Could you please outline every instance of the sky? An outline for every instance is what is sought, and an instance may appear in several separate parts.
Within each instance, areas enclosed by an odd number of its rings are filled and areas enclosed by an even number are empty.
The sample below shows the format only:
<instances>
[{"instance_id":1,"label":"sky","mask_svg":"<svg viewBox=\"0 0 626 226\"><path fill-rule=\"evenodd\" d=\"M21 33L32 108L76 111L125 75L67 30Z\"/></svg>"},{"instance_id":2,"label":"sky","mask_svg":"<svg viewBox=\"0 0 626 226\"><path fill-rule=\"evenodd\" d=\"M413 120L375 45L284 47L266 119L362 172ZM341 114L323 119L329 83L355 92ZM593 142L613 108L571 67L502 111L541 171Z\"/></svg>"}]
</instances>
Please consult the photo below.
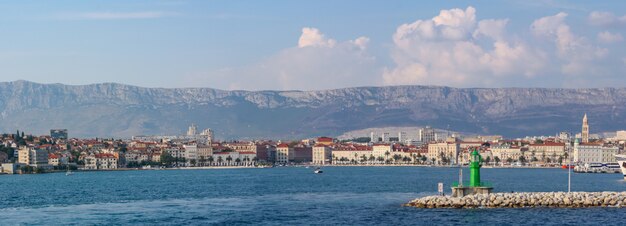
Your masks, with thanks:
<instances>
[{"instance_id":1,"label":"sky","mask_svg":"<svg viewBox=\"0 0 626 226\"><path fill-rule=\"evenodd\" d=\"M362 86L431 85L458 87L540 87L563 88L626 87L626 1L559 1L555 0L467 1L404 1L332 0L302 1L284 0L262 1L212 0L202 1L180 0L128 1L117 0L97 1L21 1L0 1L0 81L26 80L42 83L61 83L73 85L112 82L148 87L205 87L229 90L319 90Z\"/></svg>"}]
</instances>

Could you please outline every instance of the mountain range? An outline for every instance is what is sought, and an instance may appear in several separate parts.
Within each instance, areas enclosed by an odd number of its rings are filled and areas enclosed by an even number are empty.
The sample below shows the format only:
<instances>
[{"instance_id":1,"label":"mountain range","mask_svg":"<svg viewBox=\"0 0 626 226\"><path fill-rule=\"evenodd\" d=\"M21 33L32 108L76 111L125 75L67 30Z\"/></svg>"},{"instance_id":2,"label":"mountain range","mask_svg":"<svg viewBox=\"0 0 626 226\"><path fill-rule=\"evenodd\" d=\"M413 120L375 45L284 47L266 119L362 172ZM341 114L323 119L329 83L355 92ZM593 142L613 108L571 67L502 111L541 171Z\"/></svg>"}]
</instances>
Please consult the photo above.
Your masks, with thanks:
<instances>
[{"instance_id":1,"label":"mountain range","mask_svg":"<svg viewBox=\"0 0 626 226\"><path fill-rule=\"evenodd\" d=\"M498 134L507 137L515 137L531 135L552 135L561 131L580 132L583 114L588 114L591 132L610 131L626 129L626 88L595 88L573 89L549 88L457 88L433 86L409 86L363 87L313 91L231 91L208 88L148 88L112 83L83 85L43 84L25 81L0 82L0 130L9 133L19 130L34 134L47 134L51 128L67 128L71 137L129 137L135 135L168 135L183 134L191 123L195 123L201 129L212 128L219 139L292 139L319 136L335 136L348 131L366 128L393 126L429 126L463 132L485 134Z\"/></svg>"}]
</instances>

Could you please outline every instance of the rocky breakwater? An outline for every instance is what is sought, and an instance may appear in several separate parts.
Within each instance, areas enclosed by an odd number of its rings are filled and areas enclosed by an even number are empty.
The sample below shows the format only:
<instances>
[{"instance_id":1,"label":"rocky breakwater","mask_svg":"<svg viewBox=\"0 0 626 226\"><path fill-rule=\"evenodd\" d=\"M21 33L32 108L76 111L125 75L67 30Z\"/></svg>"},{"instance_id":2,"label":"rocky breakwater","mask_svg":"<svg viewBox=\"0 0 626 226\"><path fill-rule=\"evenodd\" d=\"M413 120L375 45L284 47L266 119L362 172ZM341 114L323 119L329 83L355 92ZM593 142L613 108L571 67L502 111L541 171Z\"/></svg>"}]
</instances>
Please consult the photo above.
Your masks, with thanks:
<instances>
[{"instance_id":1,"label":"rocky breakwater","mask_svg":"<svg viewBox=\"0 0 626 226\"><path fill-rule=\"evenodd\" d=\"M462 197L438 196L429 196L416 199L404 205L420 208L523 208L544 207L567 208L596 207L617 207L621 208L626 206L626 192L526 192L519 193L499 193L470 195Z\"/></svg>"}]
</instances>

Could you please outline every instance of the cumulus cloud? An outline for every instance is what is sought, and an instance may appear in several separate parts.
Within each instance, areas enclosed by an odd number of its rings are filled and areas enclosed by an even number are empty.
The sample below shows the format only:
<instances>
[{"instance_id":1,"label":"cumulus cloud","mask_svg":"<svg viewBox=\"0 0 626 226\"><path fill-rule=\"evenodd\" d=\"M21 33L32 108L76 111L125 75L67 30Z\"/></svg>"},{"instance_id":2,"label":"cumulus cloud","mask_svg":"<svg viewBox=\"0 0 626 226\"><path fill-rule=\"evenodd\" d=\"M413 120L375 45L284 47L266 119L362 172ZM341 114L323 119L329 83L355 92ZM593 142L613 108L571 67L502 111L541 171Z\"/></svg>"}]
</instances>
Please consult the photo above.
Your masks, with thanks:
<instances>
[{"instance_id":1,"label":"cumulus cloud","mask_svg":"<svg viewBox=\"0 0 626 226\"><path fill-rule=\"evenodd\" d=\"M253 65L236 69L221 70L215 73L219 76L198 75L192 78L202 80L209 84L220 84L231 89L259 90L272 89L291 90L295 89L302 90L309 90L371 85L380 74L380 70L376 67L375 58L368 54L366 50L370 39L366 37L359 37L353 40L348 40L340 42L328 37L316 28L304 27L302 31L297 46L285 49Z\"/></svg>"},{"instance_id":2,"label":"cumulus cloud","mask_svg":"<svg viewBox=\"0 0 626 226\"><path fill-rule=\"evenodd\" d=\"M507 40L505 34L507 19L491 19L476 21L476 11L472 6L465 9L442 10L437 16L427 20L418 20L412 23L400 25L393 36L395 47L392 56L396 64L395 68L385 68L383 75L383 82L387 85L424 84L435 85L464 86L479 86L492 85L501 77L511 75L526 76L533 77L544 65L543 54L531 48L523 42Z\"/></svg>"},{"instance_id":3,"label":"cumulus cloud","mask_svg":"<svg viewBox=\"0 0 626 226\"><path fill-rule=\"evenodd\" d=\"M303 47L312 46L318 46L332 47L336 44L336 40L326 38L325 35L320 32L317 28L312 28L306 27L302 29L302 33L299 39L298 43L298 47L303 48Z\"/></svg>"},{"instance_id":4,"label":"cumulus cloud","mask_svg":"<svg viewBox=\"0 0 626 226\"><path fill-rule=\"evenodd\" d=\"M193 81L205 79L205 83L236 89L262 90L267 89L296 89L307 90L376 85L438 85L460 87L544 86L555 87L608 86L622 80L619 76L626 66L625 47L621 44L623 37L620 30L612 26L626 20L607 12L594 12L589 15L589 24L602 27L600 33L592 33L584 27L573 29L568 23L568 14L563 12L539 18L527 24L523 30L509 31L508 26L514 22L508 18L491 18L477 19L477 10L471 6L464 9L453 9L443 10L429 18L398 25L391 37L393 42L388 55L392 62L384 65L369 53L371 39L364 36L348 40L336 40L314 27L303 27L295 46L283 50L252 65L214 72L220 76L201 76Z\"/></svg>"},{"instance_id":5,"label":"cumulus cloud","mask_svg":"<svg viewBox=\"0 0 626 226\"><path fill-rule=\"evenodd\" d=\"M609 31L606 31L598 33L597 37L598 41L605 43L612 43L619 42L623 40L623 36L621 34L608 32Z\"/></svg>"},{"instance_id":6,"label":"cumulus cloud","mask_svg":"<svg viewBox=\"0 0 626 226\"><path fill-rule=\"evenodd\" d=\"M577 35L570 31L570 27L565 23L565 19L568 15L565 13L561 12L555 15L543 17L534 21L531 26L531 30L535 36L546 39L555 43L557 51L557 56L565 62L561 67L561 71L566 74L580 74L590 72L593 68L593 60L599 59L607 55L608 51L607 49L597 47L588 42L585 38Z\"/></svg>"}]
</instances>

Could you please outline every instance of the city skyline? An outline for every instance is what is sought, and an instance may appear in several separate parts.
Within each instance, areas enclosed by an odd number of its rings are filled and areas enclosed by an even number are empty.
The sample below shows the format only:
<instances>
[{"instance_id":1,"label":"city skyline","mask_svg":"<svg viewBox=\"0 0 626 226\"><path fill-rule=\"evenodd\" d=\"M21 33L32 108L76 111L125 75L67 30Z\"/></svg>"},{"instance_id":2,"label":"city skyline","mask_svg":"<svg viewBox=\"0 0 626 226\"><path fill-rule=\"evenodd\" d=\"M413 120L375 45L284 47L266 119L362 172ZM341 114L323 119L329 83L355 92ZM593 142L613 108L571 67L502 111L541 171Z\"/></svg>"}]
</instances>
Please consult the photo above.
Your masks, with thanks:
<instances>
[{"instance_id":1,"label":"city skyline","mask_svg":"<svg viewBox=\"0 0 626 226\"><path fill-rule=\"evenodd\" d=\"M95 3L55 2L3 2L0 9L4 21L2 42L11 44L0 48L2 81L26 80L43 83L86 84L111 82L150 87L206 87L222 89L269 90L314 90L361 86L414 85L436 85L458 87L624 87L622 73L626 68L626 57L623 41L626 12L623 2L545 1L529 3L522 1L491 2L440 1L427 4L405 1L391 3L374 1L362 2L355 1L298 3L278 1L268 3L213 1L139 1L130 3L121 1L103 1Z\"/></svg>"}]
</instances>

